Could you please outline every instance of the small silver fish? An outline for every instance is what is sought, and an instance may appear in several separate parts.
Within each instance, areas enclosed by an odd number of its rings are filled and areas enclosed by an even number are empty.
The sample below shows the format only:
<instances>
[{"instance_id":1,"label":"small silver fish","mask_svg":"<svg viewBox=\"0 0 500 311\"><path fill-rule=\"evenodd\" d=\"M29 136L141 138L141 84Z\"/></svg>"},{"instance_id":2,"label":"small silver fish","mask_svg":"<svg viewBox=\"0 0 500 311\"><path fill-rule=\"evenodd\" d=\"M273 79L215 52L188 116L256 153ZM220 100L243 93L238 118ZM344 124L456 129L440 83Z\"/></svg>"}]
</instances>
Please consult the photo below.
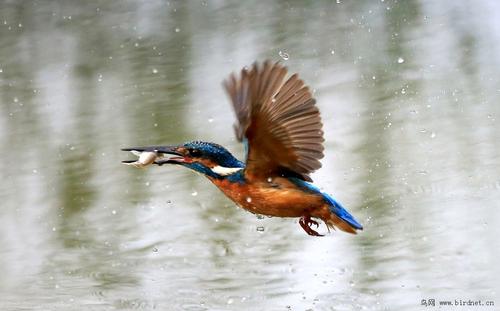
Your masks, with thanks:
<instances>
[{"instance_id":1,"label":"small silver fish","mask_svg":"<svg viewBox=\"0 0 500 311\"><path fill-rule=\"evenodd\" d=\"M156 159L160 157L156 152L144 152L132 151L133 154L139 157L137 161L133 162L124 162L124 164L129 165L131 165L138 168L143 168L153 163Z\"/></svg>"}]
</instances>

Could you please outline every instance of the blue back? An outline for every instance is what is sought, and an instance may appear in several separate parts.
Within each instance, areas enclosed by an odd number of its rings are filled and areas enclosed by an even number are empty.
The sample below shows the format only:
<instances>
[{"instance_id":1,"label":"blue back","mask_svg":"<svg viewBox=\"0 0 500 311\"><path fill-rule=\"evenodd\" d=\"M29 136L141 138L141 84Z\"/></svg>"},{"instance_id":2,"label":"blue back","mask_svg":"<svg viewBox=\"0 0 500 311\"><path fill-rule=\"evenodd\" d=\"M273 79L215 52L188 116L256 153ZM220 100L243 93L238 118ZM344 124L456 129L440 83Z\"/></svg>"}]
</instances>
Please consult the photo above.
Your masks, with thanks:
<instances>
[{"instance_id":1,"label":"blue back","mask_svg":"<svg viewBox=\"0 0 500 311\"><path fill-rule=\"evenodd\" d=\"M318 188L312 184L298 178L292 177L288 179L296 185L303 190L307 192L316 194L321 195L325 202L329 204L330 208L330 211L353 227L357 229L362 230L363 228L361 224L357 222L353 216L338 202L332 197L326 193L323 192Z\"/></svg>"}]
</instances>

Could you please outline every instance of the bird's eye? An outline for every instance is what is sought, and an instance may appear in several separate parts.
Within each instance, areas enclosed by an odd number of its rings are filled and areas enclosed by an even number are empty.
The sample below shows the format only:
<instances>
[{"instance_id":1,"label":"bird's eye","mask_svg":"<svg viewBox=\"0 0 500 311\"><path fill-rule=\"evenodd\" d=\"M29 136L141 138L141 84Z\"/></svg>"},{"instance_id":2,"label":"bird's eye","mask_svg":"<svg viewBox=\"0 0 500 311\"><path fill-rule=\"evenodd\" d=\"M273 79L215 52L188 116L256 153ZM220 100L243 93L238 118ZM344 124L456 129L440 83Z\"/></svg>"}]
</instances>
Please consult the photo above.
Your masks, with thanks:
<instances>
[{"instance_id":1,"label":"bird's eye","mask_svg":"<svg viewBox=\"0 0 500 311\"><path fill-rule=\"evenodd\" d=\"M197 149L190 149L189 151L189 155L192 157L197 157L201 156L201 151Z\"/></svg>"}]
</instances>

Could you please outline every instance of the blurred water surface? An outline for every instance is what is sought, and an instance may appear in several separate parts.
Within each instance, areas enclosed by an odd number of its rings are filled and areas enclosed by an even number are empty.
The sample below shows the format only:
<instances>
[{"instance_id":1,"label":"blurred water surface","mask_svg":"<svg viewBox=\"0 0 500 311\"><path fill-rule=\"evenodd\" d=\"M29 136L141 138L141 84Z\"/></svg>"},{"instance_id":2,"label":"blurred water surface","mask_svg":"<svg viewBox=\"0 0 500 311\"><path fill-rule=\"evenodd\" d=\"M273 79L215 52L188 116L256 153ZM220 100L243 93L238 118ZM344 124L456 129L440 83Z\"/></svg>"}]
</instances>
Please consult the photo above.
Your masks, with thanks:
<instances>
[{"instance_id":1,"label":"blurred water surface","mask_svg":"<svg viewBox=\"0 0 500 311\"><path fill-rule=\"evenodd\" d=\"M258 2L193 1L189 2L143 1L6 1L0 3L0 200L0 309L5 310L410 310L422 310L421 299L452 300L456 299L493 300L500 306L499 292L500 122L500 3L496 1L316 1L305 4L298 1ZM231 72L260 59L279 60L301 75L314 90L324 120L326 148L322 169L313 175L316 184L339 199L366 227L357 237L337 232L320 239L307 236L293 219L259 218L236 207L205 179L180 167L155 167L139 170L119 164L129 156L118 150L129 145L170 144L195 139L219 142L241 158L243 151L232 135L233 114L220 83Z\"/></svg>"}]
</instances>

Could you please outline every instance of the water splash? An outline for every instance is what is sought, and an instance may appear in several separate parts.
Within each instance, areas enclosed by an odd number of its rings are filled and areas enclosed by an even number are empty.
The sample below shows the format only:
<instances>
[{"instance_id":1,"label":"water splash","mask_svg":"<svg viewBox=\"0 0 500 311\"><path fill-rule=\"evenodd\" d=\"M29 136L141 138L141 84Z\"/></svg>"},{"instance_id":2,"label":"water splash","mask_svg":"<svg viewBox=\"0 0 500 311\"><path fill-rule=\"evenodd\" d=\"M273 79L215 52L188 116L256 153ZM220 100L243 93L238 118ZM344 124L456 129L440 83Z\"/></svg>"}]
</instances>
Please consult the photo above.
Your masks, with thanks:
<instances>
[{"instance_id":1,"label":"water splash","mask_svg":"<svg viewBox=\"0 0 500 311\"><path fill-rule=\"evenodd\" d=\"M291 57L289 55L287 52L280 50L279 53L278 53L281 58L286 61L287 60Z\"/></svg>"}]
</instances>

